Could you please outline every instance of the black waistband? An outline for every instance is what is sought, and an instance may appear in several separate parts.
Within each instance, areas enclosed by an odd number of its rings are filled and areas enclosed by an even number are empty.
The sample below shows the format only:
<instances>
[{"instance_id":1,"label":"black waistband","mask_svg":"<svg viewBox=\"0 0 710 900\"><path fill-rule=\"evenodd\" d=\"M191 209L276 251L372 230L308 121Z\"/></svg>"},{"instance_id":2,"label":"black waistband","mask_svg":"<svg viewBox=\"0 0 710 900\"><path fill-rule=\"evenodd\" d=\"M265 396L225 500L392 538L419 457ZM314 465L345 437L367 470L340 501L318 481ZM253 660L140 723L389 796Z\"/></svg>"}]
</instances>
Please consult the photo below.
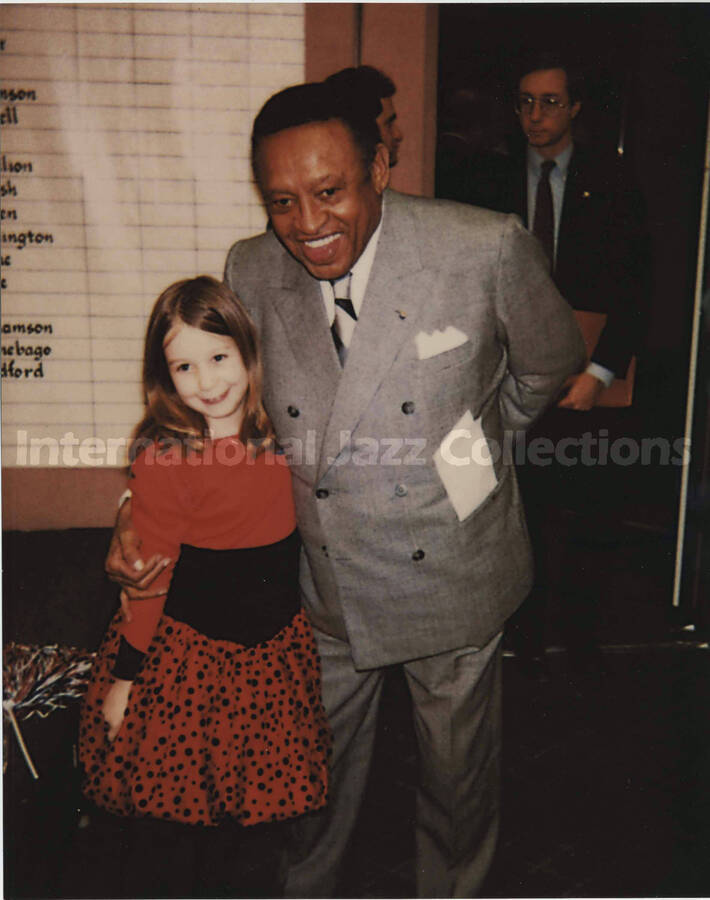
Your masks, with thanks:
<instances>
[{"instance_id":1,"label":"black waistband","mask_svg":"<svg viewBox=\"0 0 710 900\"><path fill-rule=\"evenodd\" d=\"M276 543L260 547L224 550L215 550L182 545L166 601L165 614L185 623L210 638L232 641L250 646L268 640L289 623L300 607L298 584L299 533L295 530L290 536Z\"/></svg>"}]
</instances>

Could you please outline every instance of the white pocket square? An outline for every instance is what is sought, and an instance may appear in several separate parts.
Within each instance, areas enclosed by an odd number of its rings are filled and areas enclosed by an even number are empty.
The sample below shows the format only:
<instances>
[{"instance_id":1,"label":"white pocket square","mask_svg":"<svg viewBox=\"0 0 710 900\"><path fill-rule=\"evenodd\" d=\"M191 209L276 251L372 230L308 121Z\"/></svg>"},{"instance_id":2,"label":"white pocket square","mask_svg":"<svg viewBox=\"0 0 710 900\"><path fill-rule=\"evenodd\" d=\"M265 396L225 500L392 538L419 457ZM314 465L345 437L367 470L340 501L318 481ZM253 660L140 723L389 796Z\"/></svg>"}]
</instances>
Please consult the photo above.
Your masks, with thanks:
<instances>
[{"instance_id":1,"label":"white pocket square","mask_svg":"<svg viewBox=\"0 0 710 900\"><path fill-rule=\"evenodd\" d=\"M431 333L422 330L416 335L415 340L419 359L426 359L455 348L468 341L468 336L453 325L449 325L445 330L435 330Z\"/></svg>"},{"instance_id":2,"label":"white pocket square","mask_svg":"<svg viewBox=\"0 0 710 900\"><path fill-rule=\"evenodd\" d=\"M494 489L498 483L490 448L483 432L480 418L475 420L468 409L445 437L433 458L437 471L457 515L461 522L480 505Z\"/></svg>"}]
</instances>

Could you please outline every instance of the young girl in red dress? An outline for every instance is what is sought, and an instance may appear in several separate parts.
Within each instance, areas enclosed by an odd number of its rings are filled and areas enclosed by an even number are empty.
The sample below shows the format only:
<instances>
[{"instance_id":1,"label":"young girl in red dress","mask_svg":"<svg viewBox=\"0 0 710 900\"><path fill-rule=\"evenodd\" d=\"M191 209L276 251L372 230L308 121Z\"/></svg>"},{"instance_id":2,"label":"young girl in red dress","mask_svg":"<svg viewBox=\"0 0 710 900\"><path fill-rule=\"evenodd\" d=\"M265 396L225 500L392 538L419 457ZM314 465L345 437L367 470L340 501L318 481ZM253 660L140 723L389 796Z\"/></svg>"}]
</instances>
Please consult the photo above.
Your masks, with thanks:
<instances>
[{"instance_id":1,"label":"young girl in red dress","mask_svg":"<svg viewBox=\"0 0 710 900\"><path fill-rule=\"evenodd\" d=\"M146 412L135 432L131 455L132 518L146 556L159 553L172 560L156 584L167 587L167 596L131 602L127 616L117 613L100 648L82 710L79 750L85 774L84 793L100 807L118 815L209 826L232 820L245 825L288 819L325 804L330 735L320 698L320 668L314 638L299 601L297 572L300 543L296 528L289 467L274 445L273 431L261 402L261 365L255 329L245 310L226 286L206 275L171 285L159 296L148 323L143 372Z\"/></svg>"}]
</instances>

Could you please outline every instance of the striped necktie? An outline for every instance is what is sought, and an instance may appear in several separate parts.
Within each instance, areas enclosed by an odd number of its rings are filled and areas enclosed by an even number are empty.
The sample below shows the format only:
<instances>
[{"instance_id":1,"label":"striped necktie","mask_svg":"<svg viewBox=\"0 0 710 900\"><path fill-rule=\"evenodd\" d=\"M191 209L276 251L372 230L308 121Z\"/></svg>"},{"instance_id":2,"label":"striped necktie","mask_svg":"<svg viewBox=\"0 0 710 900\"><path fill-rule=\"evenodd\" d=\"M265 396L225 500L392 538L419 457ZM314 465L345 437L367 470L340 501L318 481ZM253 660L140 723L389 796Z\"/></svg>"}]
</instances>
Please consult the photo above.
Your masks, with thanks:
<instances>
[{"instance_id":1,"label":"striped necktie","mask_svg":"<svg viewBox=\"0 0 710 900\"><path fill-rule=\"evenodd\" d=\"M331 331L333 339L341 364L344 365L347 354L347 350L351 341L357 319L356 313L350 297L350 292L352 272L340 279L331 281L335 297L335 313Z\"/></svg>"}]
</instances>

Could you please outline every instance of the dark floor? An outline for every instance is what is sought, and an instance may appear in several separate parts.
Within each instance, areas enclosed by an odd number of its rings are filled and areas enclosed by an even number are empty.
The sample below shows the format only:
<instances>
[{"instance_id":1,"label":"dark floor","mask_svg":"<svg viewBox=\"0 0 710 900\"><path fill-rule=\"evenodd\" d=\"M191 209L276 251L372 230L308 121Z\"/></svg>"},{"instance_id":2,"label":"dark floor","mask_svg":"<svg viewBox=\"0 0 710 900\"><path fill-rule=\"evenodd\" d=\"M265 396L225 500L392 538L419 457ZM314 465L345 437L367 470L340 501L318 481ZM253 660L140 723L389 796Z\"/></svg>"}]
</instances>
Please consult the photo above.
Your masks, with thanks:
<instances>
[{"instance_id":1,"label":"dark floor","mask_svg":"<svg viewBox=\"0 0 710 900\"><path fill-rule=\"evenodd\" d=\"M567 675L562 656L552 658L552 681L541 687L525 680L510 657L505 662L505 723L503 825L497 858L483 895L493 897L603 897L708 896L710 885L710 744L707 717L710 698L710 654L697 649L668 648L604 653L606 674L572 678ZM406 705L402 683L391 681L386 709L392 719L383 726L382 747L358 834L353 844L342 897L413 897L412 849L413 787L416 763L401 711Z\"/></svg>"},{"instance_id":2,"label":"dark floor","mask_svg":"<svg viewBox=\"0 0 710 900\"><path fill-rule=\"evenodd\" d=\"M586 548L579 564L587 582L599 582L598 633L602 647L602 668L583 675L572 674L554 626L554 609L548 636L550 679L543 684L527 679L509 654L504 661L504 793L502 829L497 857L484 892L489 897L710 897L710 652L697 633L680 633L668 609L673 541L667 534L630 528L612 553L609 546ZM76 785L70 776L30 783L11 741L6 756L5 897L107 897L120 896L122 829L94 816L87 827L76 828ZM413 822L416 757L405 686L396 668L388 679L381 710L377 753L359 824L351 844L337 897L414 897ZM184 896L271 897L274 862L272 835L255 831L236 854L228 845L212 868L210 889L186 888ZM66 760L42 760L50 720L27 723L27 740L34 745L40 768L71 772ZM57 713L52 728L74 728L71 711L62 721ZM48 806L56 812L38 819L37 810Z\"/></svg>"}]
</instances>

